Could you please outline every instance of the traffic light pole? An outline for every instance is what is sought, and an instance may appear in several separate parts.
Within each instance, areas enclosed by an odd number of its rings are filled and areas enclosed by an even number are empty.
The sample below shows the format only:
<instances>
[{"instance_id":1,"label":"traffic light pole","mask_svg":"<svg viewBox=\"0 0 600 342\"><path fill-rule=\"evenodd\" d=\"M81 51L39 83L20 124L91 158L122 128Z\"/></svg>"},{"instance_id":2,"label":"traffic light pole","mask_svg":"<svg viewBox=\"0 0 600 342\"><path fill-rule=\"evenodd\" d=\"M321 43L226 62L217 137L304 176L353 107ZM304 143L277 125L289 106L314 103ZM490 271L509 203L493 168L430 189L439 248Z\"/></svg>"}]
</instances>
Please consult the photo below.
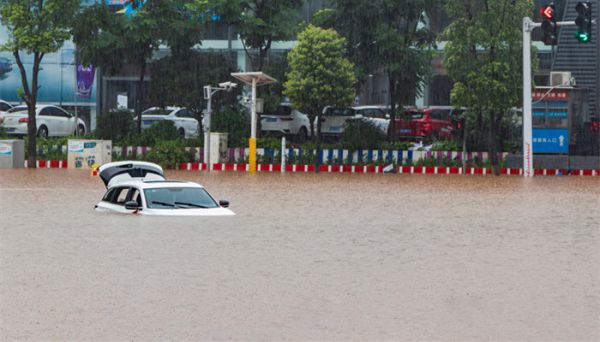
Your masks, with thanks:
<instances>
[{"instance_id":1,"label":"traffic light pole","mask_svg":"<svg viewBox=\"0 0 600 342\"><path fill-rule=\"evenodd\" d=\"M534 175L533 166L532 123L532 105L531 90L532 86L531 75L531 33L534 28L541 27L541 23L535 23L528 17L524 17L523 20L523 126L523 176L529 177ZM564 21L560 22L556 22L556 26L570 26L575 25L575 21Z\"/></svg>"}]
</instances>

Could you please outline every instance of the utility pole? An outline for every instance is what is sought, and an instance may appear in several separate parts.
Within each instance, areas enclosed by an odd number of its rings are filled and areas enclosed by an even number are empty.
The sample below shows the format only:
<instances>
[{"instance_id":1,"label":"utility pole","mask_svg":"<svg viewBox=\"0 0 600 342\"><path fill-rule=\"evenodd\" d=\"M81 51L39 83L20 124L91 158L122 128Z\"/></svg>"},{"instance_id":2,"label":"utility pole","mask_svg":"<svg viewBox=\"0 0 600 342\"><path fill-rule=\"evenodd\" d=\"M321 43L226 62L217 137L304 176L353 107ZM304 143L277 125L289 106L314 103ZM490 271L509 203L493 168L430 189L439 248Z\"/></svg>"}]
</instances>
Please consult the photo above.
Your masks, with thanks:
<instances>
[{"instance_id":1,"label":"utility pole","mask_svg":"<svg viewBox=\"0 0 600 342\"><path fill-rule=\"evenodd\" d=\"M532 122L532 106L531 89L532 85L531 80L531 33L534 28L543 26L542 24L533 22L529 17L524 17L523 20L523 126L523 176L529 177L534 175L533 167ZM575 21L564 21L560 22L556 22L556 26L571 26L575 25Z\"/></svg>"}]
</instances>

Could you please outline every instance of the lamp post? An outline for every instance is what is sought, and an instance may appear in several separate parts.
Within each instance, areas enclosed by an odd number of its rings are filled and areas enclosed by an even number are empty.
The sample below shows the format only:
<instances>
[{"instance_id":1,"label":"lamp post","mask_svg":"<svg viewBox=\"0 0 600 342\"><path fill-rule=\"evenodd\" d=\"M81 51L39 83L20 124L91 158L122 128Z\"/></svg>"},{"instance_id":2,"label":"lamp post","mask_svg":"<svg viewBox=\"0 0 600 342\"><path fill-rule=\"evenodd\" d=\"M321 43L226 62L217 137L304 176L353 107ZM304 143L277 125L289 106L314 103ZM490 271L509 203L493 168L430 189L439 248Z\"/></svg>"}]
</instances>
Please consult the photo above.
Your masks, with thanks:
<instances>
[{"instance_id":1,"label":"lamp post","mask_svg":"<svg viewBox=\"0 0 600 342\"><path fill-rule=\"evenodd\" d=\"M251 135L249 141L249 173L256 173L256 125L257 127L256 118L256 89L258 85L263 85L277 82L277 80L262 72L242 72L240 73L232 73L231 75L235 78L251 86L252 88L251 111Z\"/></svg>"},{"instance_id":2,"label":"lamp post","mask_svg":"<svg viewBox=\"0 0 600 342\"><path fill-rule=\"evenodd\" d=\"M230 91L238 85L236 83L228 82L219 83L219 87L213 87L209 85L204 86L204 99L207 100L207 107L203 119L204 145L204 161L207 165L207 169L209 172L212 168L212 164L210 162L210 141L212 105L212 96L217 92L223 90Z\"/></svg>"}]
</instances>

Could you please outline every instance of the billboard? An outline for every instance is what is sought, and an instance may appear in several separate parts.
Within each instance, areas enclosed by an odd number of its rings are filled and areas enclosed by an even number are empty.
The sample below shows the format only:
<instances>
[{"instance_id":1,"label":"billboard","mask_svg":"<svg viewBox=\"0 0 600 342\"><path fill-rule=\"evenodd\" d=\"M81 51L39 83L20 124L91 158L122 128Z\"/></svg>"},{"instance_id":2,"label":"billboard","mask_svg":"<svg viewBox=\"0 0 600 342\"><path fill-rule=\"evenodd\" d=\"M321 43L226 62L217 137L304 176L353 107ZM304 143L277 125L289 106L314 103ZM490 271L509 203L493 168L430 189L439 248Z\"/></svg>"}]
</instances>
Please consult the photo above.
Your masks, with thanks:
<instances>
[{"instance_id":1,"label":"billboard","mask_svg":"<svg viewBox=\"0 0 600 342\"><path fill-rule=\"evenodd\" d=\"M70 41L65 43L62 49L55 53L46 54L42 60L38 77L38 101L44 103L73 103L94 105L96 101L96 85L95 68L88 66L82 66L76 62L74 45ZM18 91L23 88L20 72L12 53L3 51L0 55L0 99L14 103L22 102L18 95ZM33 65L33 56L21 52L20 57L28 76L28 82L31 87L31 77ZM0 44L7 41L8 35L5 28L0 27Z\"/></svg>"}]
</instances>

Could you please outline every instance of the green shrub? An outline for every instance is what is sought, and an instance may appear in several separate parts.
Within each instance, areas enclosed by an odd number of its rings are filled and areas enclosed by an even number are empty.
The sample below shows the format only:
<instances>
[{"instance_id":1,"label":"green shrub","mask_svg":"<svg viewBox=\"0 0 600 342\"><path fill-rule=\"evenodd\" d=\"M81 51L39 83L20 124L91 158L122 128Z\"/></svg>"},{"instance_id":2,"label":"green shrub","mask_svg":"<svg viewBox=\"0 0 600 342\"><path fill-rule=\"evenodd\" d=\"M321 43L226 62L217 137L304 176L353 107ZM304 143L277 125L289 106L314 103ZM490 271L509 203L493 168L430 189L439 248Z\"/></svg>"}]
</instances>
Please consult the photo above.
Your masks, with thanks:
<instances>
[{"instance_id":1,"label":"green shrub","mask_svg":"<svg viewBox=\"0 0 600 342\"><path fill-rule=\"evenodd\" d=\"M176 168L178 164L189 161L189 157L184 148L182 140L165 140L161 141L158 141L154 147L146 154L145 159L151 162L156 163L165 168Z\"/></svg>"},{"instance_id":2,"label":"green shrub","mask_svg":"<svg viewBox=\"0 0 600 342\"><path fill-rule=\"evenodd\" d=\"M227 107L226 109L218 113L212 115L211 120L211 132L219 132L228 133L228 145L234 147L243 146L247 146L250 131L249 126L249 121L243 108L237 107Z\"/></svg>"},{"instance_id":3,"label":"green shrub","mask_svg":"<svg viewBox=\"0 0 600 342\"><path fill-rule=\"evenodd\" d=\"M115 145L128 146L148 146L152 147L163 141L172 141L177 140L182 142L183 140L172 121L166 120L158 122L147 129L143 130L141 134L134 134L124 138L116 142Z\"/></svg>"},{"instance_id":4,"label":"green shrub","mask_svg":"<svg viewBox=\"0 0 600 342\"><path fill-rule=\"evenodd\" d=\"M462 150L462 145L458 141L448 140L441 140L433 143L432 148L433 151L458 151Z\"/></svg>"},{"instance_id":5,"label":"green shrub","mask_svg":"<svg viewBox=\"0 0 600 342\"><path fill-rule=\"evenodd\" d=\"M134 121L131 112L124 110L119 110L115 111L103 112L98 118L97 123L97 127L94 135L100 139L111 140L114 142L119 141L128 137L135 131Z\"/></svg>"},{"instance_id":6,"label":"green shrub","mask_svg":"<svg viewBox=\"0 0 600 342\"><path fill-rule=\"evenodd\" d=\"M371 123L364 120L349 120L348 124L343 133L341 138L341 142L344 148L351 149L372 149L380 147L385 143L387 138L385 134Z\"/></svg>"}]
</instances>

